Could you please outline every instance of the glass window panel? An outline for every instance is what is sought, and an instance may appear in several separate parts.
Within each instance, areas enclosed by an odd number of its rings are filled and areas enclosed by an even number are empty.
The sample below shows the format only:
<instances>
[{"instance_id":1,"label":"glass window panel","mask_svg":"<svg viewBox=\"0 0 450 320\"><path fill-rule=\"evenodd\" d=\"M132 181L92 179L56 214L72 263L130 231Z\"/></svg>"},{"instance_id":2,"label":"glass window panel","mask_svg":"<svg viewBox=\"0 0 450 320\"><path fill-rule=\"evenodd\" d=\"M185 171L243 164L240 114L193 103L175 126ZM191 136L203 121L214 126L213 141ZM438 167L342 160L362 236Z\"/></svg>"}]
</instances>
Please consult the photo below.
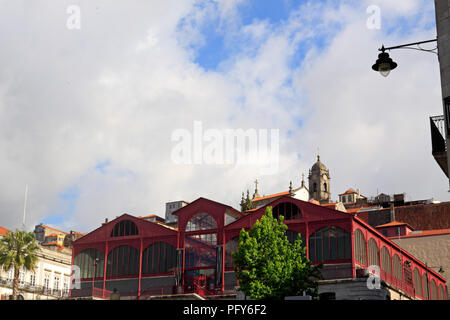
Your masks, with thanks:
<instances>
[{"instance_id":1,"label":"glass window panel","mask_svg":"<svg viewBox=\"0 0 450 320\"><path fill-rule=\"evenodd\" d=\"M323 261L323 250L322 232L320 231L317 232L316 241L316 261Z\"/></svg>"},{"instance_id":2,"label":"glass window panel","mask_svg":"<svg viewBox=\"0 0 450 320\"><path fill-rule=\"evenodd\" d=\"M336 260L337 258L337 230L333 228L330 228L329 232L330 244L330 257L329 255L330 260Z\"/></svg>"},{"instance_id":3,"label":"glass window panel","mask_svg":"<svg viewBox=\"0 0 450 320\"><path fill-rule=\"evenodd\" d=\"M117 223L114 227L111 233L111 237L119 237L124 236L137 235L138 231L137 227L135 223L129 220L121 220L123 221Z\"/></svg>"},{"instance_id":4,"label":"glass window panel","mask_svg":"<svg viewBox=\"0 0 450 320\"><path fill-rule=\"evenodd\" d=\"M314 235L309 237L309 257L310 261L314 261L313 262L317 261L316 252L316 236Z\"/></svg>"},{"instance_id":5,"label":"glass window panel","mask_svg":"<svg viewBox=\"0 0 450 320\"><path fill-rule=\"evenodd\" d=\"M350 235L348 232L344 232L344 259L351 259L351 240Z\"/></svg>"}]
</instances>

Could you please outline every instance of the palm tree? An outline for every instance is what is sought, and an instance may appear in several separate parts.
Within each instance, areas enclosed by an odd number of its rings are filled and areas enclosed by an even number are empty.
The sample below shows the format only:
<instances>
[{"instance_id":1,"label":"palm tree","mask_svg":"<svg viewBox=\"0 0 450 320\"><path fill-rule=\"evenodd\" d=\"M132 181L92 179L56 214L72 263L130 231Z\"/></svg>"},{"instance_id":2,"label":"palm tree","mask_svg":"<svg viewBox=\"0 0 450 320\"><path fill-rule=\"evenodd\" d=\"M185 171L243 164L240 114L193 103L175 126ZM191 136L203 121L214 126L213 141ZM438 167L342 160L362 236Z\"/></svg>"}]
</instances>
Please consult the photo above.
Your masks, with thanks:
<instances>
[{"instance_id":1,"label":"palm tree","mask_svg":"<svg viewBox=\"0 0 450 320\"><path fill-rule=\"evenodd\" d=\"M34 270L37 264L38 257L37 256L37 252L41 250L36 242L35 235L31 232L16 230L15 233L8 231L8 235L0 239L0 266L6 271L11 269L9 268L14 268L13 293L13 299L16 300L17 298L19 283L19 274L20 268L24 268L26 270Z\"/></svg>"}]
</instances>

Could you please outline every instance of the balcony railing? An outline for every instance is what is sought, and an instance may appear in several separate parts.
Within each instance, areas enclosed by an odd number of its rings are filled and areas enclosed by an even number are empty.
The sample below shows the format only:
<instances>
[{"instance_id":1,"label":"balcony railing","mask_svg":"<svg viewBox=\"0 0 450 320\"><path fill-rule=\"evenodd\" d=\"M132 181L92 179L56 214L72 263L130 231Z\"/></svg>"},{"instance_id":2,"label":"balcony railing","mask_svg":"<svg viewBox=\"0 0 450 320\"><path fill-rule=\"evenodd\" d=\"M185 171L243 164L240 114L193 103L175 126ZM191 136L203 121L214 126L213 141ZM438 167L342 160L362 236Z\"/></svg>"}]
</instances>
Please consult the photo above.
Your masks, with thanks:
<instances>
[{"instance_id":1,"label":"balcony railing","mask_svg":"<svg viewBox=\"0 0 450 320\"><path fill-rule=\"evenodd\" d=\"M45 295L50 296L54 298L67 298L69 295L69 289L57 289L49 288L44 286L36 285L35 283L27 282L19 282L19 294L26 292L32 293L36 295ZM9 278L0 278L0 285L5 287L12 288L13 286L13 280Z\"/></svg>"}]
</instances>

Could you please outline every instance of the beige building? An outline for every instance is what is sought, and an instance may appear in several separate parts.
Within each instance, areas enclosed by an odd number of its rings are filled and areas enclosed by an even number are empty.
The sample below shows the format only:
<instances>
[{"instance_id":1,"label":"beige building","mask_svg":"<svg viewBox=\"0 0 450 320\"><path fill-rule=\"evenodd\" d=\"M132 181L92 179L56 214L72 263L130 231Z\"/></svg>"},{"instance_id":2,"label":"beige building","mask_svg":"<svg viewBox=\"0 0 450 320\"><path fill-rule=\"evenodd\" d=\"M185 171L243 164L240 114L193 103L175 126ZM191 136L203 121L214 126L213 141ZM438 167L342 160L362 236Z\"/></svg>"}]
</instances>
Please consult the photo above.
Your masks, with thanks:
<instances>
[{"instance_id":1,"label":"beige building","mask_svg":"<svg viewBox=\"0 0 450 320\"><path fill-rule=\"evenodd\" d=\"M443 277L447 279L447 288L449 284L450 272L450 229L442 229L436 230L413 231L404 236L396 237L390 237L390 240L394 242L407 251L425 263L434 270L440 273Z\"/></svg>"},{"instance_id":2,"label":"beige building","mask_svg":"<svg viewBox=\"0 0 450 320\"><path fill-rule=\"evenodd\" d=\"M71 250L58 251L44 246L40 246L41 250L38 254L38 260L37 265L34 271L20 270L19 277L19 291L20 299L31 300L56 299L62 299L68 296L70 283L71 267ZM0 300L7 300L12 295L13 269L6 271L0 268ZM6 229L0 227L0 238L6 235Z\"/></svg>"}]
</instances>

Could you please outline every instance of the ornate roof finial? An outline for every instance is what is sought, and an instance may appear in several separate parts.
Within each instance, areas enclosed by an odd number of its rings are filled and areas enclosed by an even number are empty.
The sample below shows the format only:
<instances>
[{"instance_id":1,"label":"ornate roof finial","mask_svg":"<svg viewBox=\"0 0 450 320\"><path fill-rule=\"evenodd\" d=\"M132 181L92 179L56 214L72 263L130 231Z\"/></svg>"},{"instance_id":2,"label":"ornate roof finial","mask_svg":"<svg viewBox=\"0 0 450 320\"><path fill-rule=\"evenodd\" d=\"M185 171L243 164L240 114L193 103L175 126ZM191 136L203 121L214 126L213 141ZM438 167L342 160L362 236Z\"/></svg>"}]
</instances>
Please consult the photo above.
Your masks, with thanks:
<instances>
[{"instance_id":1,"label":"ornate roof finial","mask_svg":"<svg viewBox=\"0 0 450 320\"><path fill-rule=\"evenodd\" d=\"M289 195L292 196L293 196L293 190L292 181L290 181L289 190Z\"/></svg>"},{"instance_id":2,"label":"ornate roof finial","mask_svg":"<svg viewBox=\"0 0 450 320\"><path fill-rule=\"evenodd\" d=\"M302 173L302 177L301 186L304 187L305 185L304 177L304 173Z\"/></svg>"},{"instance_id":3,"label":"ornate roof finial","mask_svg":"<svg viewBox=\"0 0 450 320\"><path fill-rule=\"evenodd\" d=\"M260 196L258 192L257 185L258 187L258 181L256 178L255 183L255 191L253 195L253 198L251 199L259 198Z\"/></svg>"}]
</instances>

